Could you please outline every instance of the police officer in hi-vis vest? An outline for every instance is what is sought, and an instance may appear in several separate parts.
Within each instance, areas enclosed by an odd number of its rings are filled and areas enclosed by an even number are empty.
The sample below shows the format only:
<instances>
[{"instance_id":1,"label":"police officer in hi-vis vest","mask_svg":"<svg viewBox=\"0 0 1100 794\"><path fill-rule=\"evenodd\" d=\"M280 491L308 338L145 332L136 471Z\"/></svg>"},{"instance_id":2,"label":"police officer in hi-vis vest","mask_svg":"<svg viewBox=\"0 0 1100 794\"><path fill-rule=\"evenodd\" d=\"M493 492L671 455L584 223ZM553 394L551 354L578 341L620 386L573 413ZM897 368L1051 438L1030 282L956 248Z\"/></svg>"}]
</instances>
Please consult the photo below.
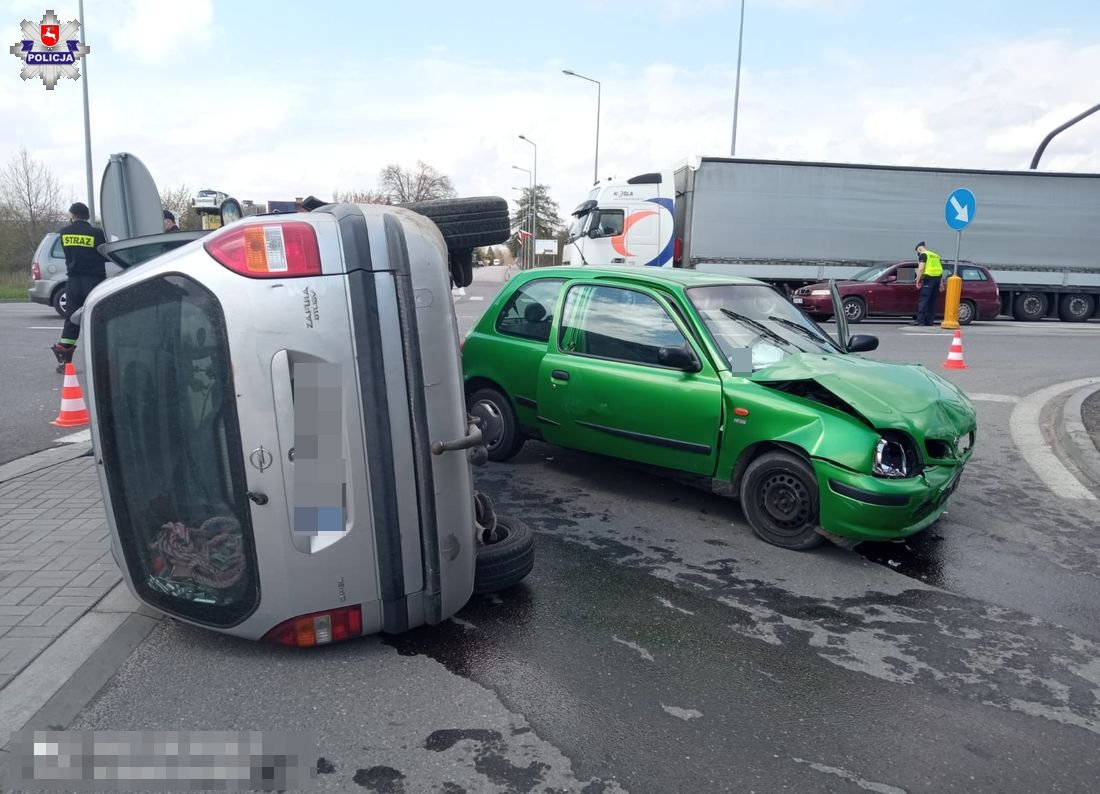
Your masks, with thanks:
<instances>
[{"instance_id":1,"label":"police officer in hi-vis vest","mask_svg":"<svg viewBox=\"0 0 1100 794\"><path fill-rule=\"evenodd\" d=\"M71 321L72 314L82 307L89 293L106 278L106 260L98 250L98 246L106 242L102 229L92 226L89 221L89 209L84 203L76 202L69 209L71 223L59 231L65 256L67 272L66 295L66 317L60 342L51 347L59 363L71 362L79 334L79 327Z\"/></svg>"},{"instance_id":2,"label":"police officer in hi-vis vest","mask_svg":"<svg viewBox=\"0 0 1100 794\"><path fill-rule=\"evenodd\" d=\"M918 265L915 284L919 291L919 300L917 318L911 325L926 326L933 325L932 318L936 299L939 292L943 270L940 256L926 247L923 241L916 245L915 250L918 255Z\"/></svg>"}]
</instances>

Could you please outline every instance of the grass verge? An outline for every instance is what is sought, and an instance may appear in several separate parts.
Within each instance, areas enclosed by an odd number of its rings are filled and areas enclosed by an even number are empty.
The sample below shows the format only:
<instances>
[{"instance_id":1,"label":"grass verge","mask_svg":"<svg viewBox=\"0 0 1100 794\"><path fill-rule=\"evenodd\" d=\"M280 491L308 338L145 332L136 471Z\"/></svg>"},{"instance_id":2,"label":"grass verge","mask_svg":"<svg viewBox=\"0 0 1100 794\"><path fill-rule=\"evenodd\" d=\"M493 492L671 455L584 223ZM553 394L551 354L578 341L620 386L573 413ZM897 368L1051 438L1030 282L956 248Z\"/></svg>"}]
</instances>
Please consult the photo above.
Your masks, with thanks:
<instances>
[{"instance_id":1,"label":"grass verge","mask_svg":"<svg viewBox=\"0 0 1100 794\"><path fill-rule=\"evenodd\" d=\"M0 273L0 302L28 301L27 292L29 285L28 279L24 274L18 273Z\"/></svg>"}]
</instances>

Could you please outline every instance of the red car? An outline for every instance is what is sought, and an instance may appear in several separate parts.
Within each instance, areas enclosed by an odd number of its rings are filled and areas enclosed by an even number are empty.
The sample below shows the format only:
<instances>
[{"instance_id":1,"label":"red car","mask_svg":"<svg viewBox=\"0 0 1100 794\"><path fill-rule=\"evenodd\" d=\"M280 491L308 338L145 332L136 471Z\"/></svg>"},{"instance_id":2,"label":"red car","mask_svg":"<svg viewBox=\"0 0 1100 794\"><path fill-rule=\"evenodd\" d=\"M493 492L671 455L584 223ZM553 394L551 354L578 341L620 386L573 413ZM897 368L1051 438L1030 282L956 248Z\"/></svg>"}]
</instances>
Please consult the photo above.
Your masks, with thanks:
<instances>
[{"instance_id":1,"label":"red car","mask_svg":"<svg viewBox=\"0 0 1100 794\"><path fill-rule=\"evenodd\" d=\"M915 317L918 309L918 290L915 285L917 262L907 261L894 264L879 265L863 270L849 280L836 282L848 322L857 324L869 315ZM999 314L1001 305L998 286L987 268L964 261L959 264L959 274L963 280L958 319L960 325L967 325L976 319L991 320ZM792 301L813 319L820 322L833 317L833 308L827 283L817 283L798 289L792 295ZM951 273L951 265L945 261L943 277L935 311L938 317L943 315L947 278Z\"/></svg>"}]
</instances>

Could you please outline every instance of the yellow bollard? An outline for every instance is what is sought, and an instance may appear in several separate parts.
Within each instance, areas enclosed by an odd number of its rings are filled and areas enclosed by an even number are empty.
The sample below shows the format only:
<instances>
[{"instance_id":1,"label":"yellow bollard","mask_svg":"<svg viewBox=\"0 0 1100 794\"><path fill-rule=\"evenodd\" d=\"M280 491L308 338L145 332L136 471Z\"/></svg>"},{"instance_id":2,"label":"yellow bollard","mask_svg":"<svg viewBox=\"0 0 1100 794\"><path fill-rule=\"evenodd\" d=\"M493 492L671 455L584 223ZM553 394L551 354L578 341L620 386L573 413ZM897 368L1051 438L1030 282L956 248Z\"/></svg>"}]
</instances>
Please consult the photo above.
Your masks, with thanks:
<instances>
[{"instance_id":1,"label":"yellow bollard","mask_svg":"<svg viewBox=\"0 0 1100 794\"><path fill-rule=\"evenodd\" d=\"M959 329L958 316L962 286L962 279L956 273L947 279L946 293L943 320L940 328L954 330Z\"/></svg>"}]
</instances>

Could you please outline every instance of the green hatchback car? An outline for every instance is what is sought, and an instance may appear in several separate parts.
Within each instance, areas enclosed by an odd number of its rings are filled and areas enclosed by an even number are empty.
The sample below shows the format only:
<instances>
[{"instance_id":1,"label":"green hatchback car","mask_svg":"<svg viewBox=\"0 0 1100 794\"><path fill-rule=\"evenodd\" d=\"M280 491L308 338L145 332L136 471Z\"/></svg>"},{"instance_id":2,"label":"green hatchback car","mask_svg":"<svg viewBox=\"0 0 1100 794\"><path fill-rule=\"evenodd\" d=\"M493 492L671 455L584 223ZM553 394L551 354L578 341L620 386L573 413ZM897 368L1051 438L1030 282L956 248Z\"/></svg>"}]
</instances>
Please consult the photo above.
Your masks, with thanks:
<instances>
[{"instance_id":1,"label":"green hatchback car","mask_svg":"<svg viewBox=\"0 0 1100 794\"><path fill-rule=\"evenodd\" d=\"M925 529L943 513L973 449L977 421L973 405L958 388L922 366L881 363L856 354L877 348L875 336L849 336L840 311L837 342L766 283L679 269L559 267L526 271L511 279L464 341L462 356L469 412L480 418L490 459L503 462L516 454L528 438L704 478L718 492L738 498L751 528L765 541L788 549L809 549L829 536L861 541L903 538Z\"/></svg>"}]
</instances>

